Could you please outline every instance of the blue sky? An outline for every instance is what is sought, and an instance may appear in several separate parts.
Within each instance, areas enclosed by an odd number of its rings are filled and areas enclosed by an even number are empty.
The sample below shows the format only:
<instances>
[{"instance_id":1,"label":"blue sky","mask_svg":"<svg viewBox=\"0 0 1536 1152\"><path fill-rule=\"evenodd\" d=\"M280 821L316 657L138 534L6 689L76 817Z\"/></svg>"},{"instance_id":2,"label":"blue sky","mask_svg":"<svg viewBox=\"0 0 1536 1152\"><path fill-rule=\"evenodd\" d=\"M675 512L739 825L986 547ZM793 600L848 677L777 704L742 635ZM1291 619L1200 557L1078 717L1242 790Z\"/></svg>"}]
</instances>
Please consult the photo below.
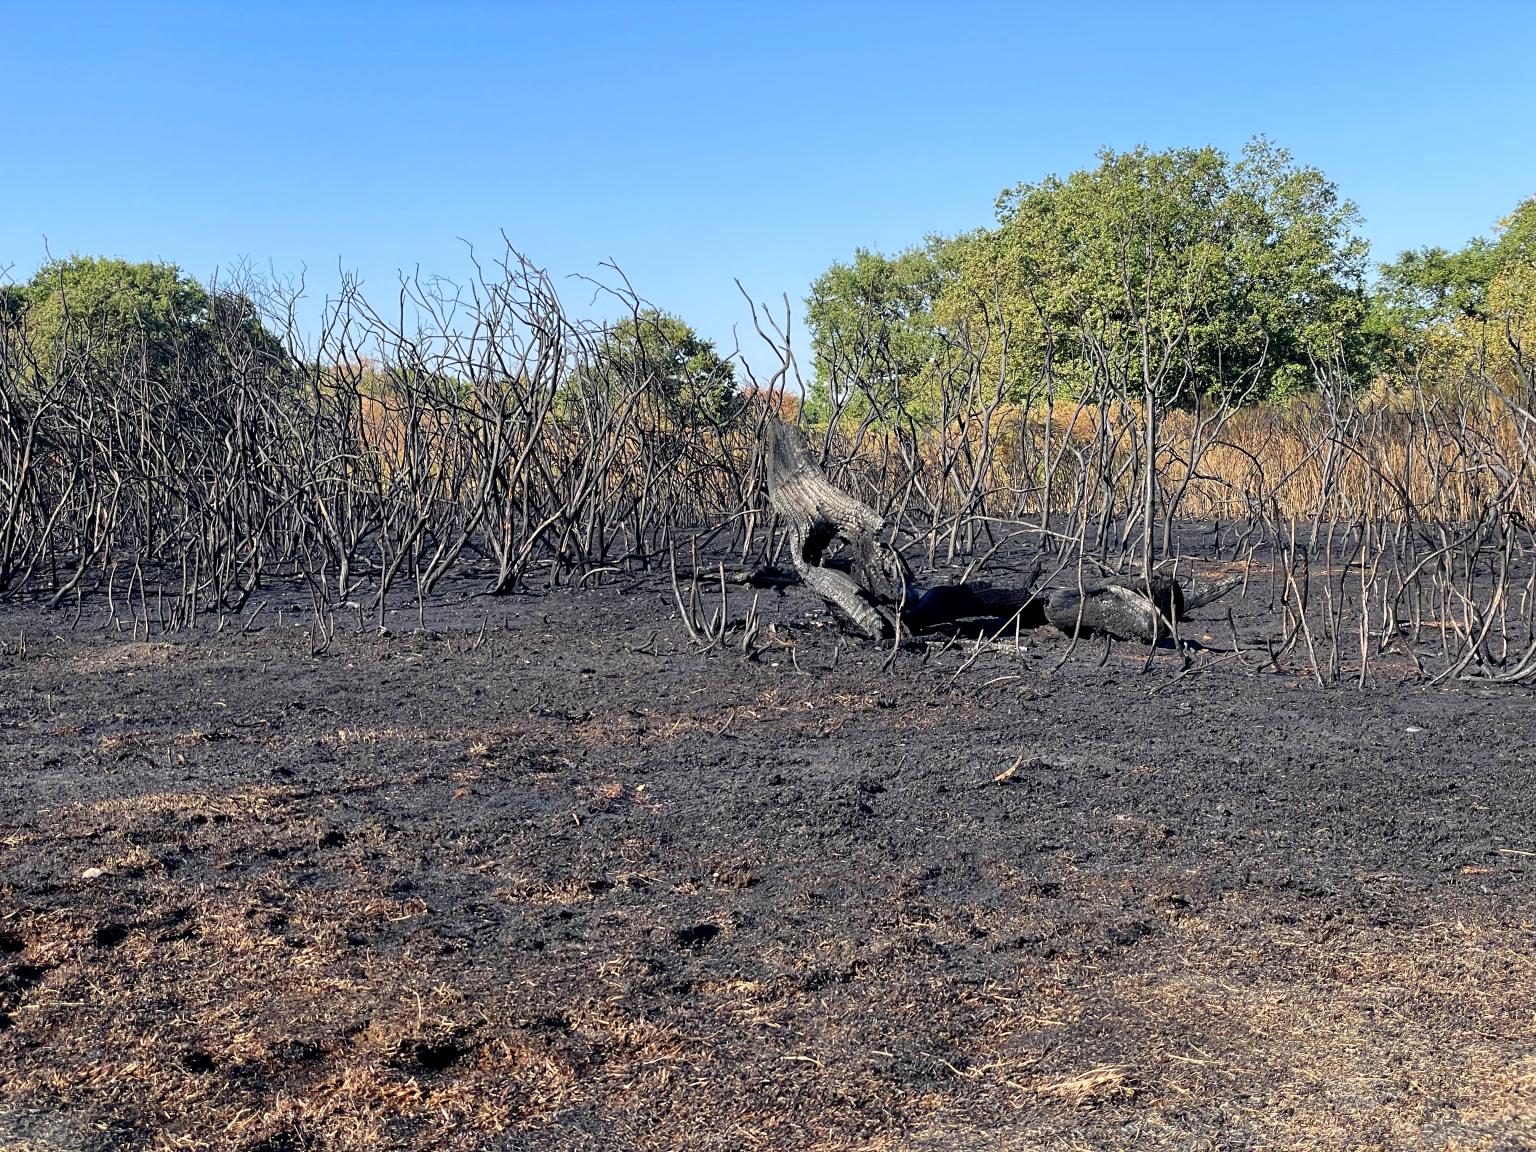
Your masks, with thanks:
<instances>
[{"instance_id":1,"label":"blue sky","mask_svg":"<svg viewBox=\"0 0 1536 1152\"><path fill-rule=\"evenodd\" d=\"M794 3L223 4L0 2L0 122L9 165L0 190L0 267L25 280L50 250L173 261L200 278L245 259L288 275L303 268L318 295L347 267L383 296L403 267L457 276L468 271L463 241L496 248L500 231L552 274L593 273L602 260L616 260L643 294L729 347L733 324L750 332L733 277L760 299L802 299L813 276L859 246L889 249L988 223L1001 188L1090 165L1099 147L1214 145L1232 152L1260 132L1326 172L1360 208L1377 259L1420 244L1460 245L1536 192L1536 12L1530 4L810 4ZM591 294L572 281L566 294L582 308Z\"/></svg>"}]
</instances>

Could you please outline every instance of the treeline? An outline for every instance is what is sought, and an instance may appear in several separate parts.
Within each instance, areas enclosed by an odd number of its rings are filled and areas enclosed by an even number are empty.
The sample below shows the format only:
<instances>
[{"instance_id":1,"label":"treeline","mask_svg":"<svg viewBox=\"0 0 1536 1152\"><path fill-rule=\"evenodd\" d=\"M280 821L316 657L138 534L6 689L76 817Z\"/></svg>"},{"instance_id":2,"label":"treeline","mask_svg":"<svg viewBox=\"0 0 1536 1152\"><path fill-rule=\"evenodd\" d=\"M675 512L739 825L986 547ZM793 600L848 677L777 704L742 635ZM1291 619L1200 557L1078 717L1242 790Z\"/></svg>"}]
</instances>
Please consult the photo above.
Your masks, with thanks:
<instances>
[{"instance_id":1,"label":"treeline","mask_svg":"<svg viewBox=\"0 0 1536 1152\"><path fill-rule=\"evenodd\" d=\"M845 405L872 406L884 417L929 421L943 417L945 382L958 361L975 361L991 387L1010 403L1048 394L1104 402L1127 398L1181 408L1211 401L1287 400L1312 396L1325 376L1382 400L1425 386L1452 387L1485 370L1503 387L1515 387L1536 343L1536 199L1525 200L1498 227L1496 239L1475 239L1456 253L1429 247L1377 266L1372 280L1359 212L1322 173L1261 138L1234 160L1215 148L1103 152L1096 167L1005 190L996 203L996 226L952 237L935 237L892 256L861 249L817 278L806 302L816 364L815 409L825 418Z\"/></svg>"},{"instance_id":2,"label":"treeline","mask_svg":"<svg viewBox=\"0 0 1536 1152\"><path fill-rule=\"evenodd\" d=\"M566 310L549 278L510 250L462 285L413 278L379 308L350 283L326 303L313 332L296 321L302 290L253 281L203 286L169 266L78 257L49 264L26 284L7 290L0 312L0 593L44 593L53 604L76 604L93 591L139 622L172 628L239 611L262 584L294 578L309 586L321 615L345 604L382 619L387 596L404 588L423 601L451 569L473 564L489 592L511 592L531 576L556 585L617 563L649 563L674 533L719 519L754 503L754 427L743 418L734 367L680 322L619 289L612 298L627 314L611 324L582 322Z\"/></svg>"},{"instance_id":3,"label":"treeline","mask_svg":"<svg viewBox=\"0 0 1536 1152\"><path fill-rule=\"evenodd\" d=\"M586 582L714 548L752 564L773 559L780 540L764 491L763 432L772 413L798 418L831 480L875 509L910 563L974 573L1014 543L1051 555L1058 571L1152 575L1187 565L1179 526L1200 520L1211 530L1202 558L1261 572L1277 625L1265 653L1274 668L1300 650L1318 680L1362 677L1374 660L1407 658L1428 679L1474 674L1505 681L1536 678L1536 201L1522 203L1494 236L1451 253L1427 248L1370 271L1356 211L1322 174L1259 140L1234 161L1213 149L1103 153L1098 167L1006 191L995 226L888 256L863 251L817 278L806 306L813 370L802 380L788 316L753 308L754 353L723 355L680 319L646 305L621 279L607 323L573 316L547 275L509 249L459 283L411 276L382 299L345 282L311 321L298 321L304 288L248 278L202 285L169 266L87 258L56 261L0 293L0 595L40 596L78 611L88 595L138 631L238 619L263 585L298 583L310 591L321 646L343 612L377 620L404 594L423 605L451 572L469 572L484 592Z\"/></svg>"}]
</instances>

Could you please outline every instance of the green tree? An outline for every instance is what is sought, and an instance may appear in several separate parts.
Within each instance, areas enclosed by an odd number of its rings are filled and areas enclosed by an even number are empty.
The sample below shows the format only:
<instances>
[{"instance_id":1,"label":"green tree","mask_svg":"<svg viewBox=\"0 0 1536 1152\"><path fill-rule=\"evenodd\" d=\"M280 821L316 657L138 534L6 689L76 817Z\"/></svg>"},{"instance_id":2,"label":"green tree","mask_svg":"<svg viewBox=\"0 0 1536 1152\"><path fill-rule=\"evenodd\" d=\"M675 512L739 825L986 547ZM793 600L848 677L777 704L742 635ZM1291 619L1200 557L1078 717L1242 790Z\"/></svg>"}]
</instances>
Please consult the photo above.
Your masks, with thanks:
<instances>
[{"instance_id":1,"label":"green tree","mask_svg":"<svg viewBox=\"0 0 1536 1152\"><path fill-rule=\"evenodd\" d=\"M590 377L598 378L606 390L623 392L644 383L677 413L717 419L729 412L738 391L733 365L717 353L713 342L701 337L679 317L650 307L615 323L605 334L597 362L586 369Z\"/></svg>"},{"instance_id":2,"label":"green tree","mask_svg":"<svg viewBox=\"0 0 1536 1152\"><path fill-rule=\"evenodd\" d=\"M1479 237L1455 253L1438 246L1402 252L1396 260L1380 265L1374 303L1387 317L1406 328L1417 328L1436 323L1452 323L1460 319L1480 317L1483 313L1487 287L1495 272L1494 245Z\"/></svg>"},{"instance_id":3,"label":"green tree","mask_svg":"<svg viewBox=\"0 0 1536 1152\"><path fill-rule=\"evenodd\" d=\"M1497 225L1495 238L1475 237L1455 253L1436 246L1402 252L1394 262L1379 264L1375 300L1378 307L1400 324L1409 328L1485 317L1489 285L1506 269L1536 262L1536 197L1531 197Z\"/></svg>"},{"instance_id":4,"label":"green tree","mask_svg":"<svg viewBox=\"0 0 1536 1152\"><path fill-rule=\"evenodd\" d=\"M227 290L211 292L172 264L77 256L47 262L27 283L9 294L38 362L56 371L68 363L75 374L113 373L130 364L162 379L179 367L188 379L200 372L206 377L234 359L247 363L253 354L269 365L286 361L282 344L263 327L257 309L246 294Z\"/></svg>"},{"instance_id":5,"label":"green tree","mask_svg":"<svg viewBox=\"0 0 1536 1152\"><path fill-rule=\"evenodd\" d=\"M1355 233L1358 213L1316 169L1297 165L1286 151L1255 139L1235 164L1216 148L1103 152L1097 168L1015 187L998 199L998 227L973 239L964 274L948 292L956 317L991 297L1014 334L1010 346L1026 350L1017 367L1021 377L1034 377L1041 357L1027 350L1050 337L1055 373L1075 390L1110 375L1143 384L1154 374L1163 394L1274 394L1295 389L1310 375L1314 362L1349 352L1366 307L1362 280L1366 245Z\"/></svg>"},{"instance_id":6,"label":"green tree","mask_svg":"<svg viewBox=\"0 0 1536 1152\"><path fill-rule=\"evenodd\" d=\"M1471 368L1499 370L1516 343L1527 357L1536 346L1536 197L1531 197L1495 226L1493 237L1474 237L1456 252L1433 246L1402 252L1395 261L1378 265L1378 280L1373 293L1370 326L1384 352L1380 358L1384 382L1390 384L1394 372L1425 380L1443 378L1449 382Z\"/></svg>"},{"instance_id":7,"label":"green tree","mask_svg":"<svg viewBox=\"0 0 1536 1152\"><path fill-rule=\"evenodd\" d=\"M864 248L856 249L852 263L835 263L813 283L806 304L817 378L811 398L813 414L851 398L831 395L829 389L856 378L865 396L894 410L909 406L922 392L924 378L941 351L942 341L933 307L945 281L945 242L936 238L927 244L890 256Z\"/></svg>"},{"instance_id":8,"label":"green tree","mask_svg":"<svg viewBox=\"0 0 1536 1152\"><path fill-rule=\"evenodd\" d=\"M13 285L0 285L0 323L19 323L23 311L25 307L25 298L21 287Z\"/></svg>"},{"instance_id":9,"label":"green tree","mask_svg":"<svg viewBox=\"0 0 1536 1152\"><path fill-rule=\"evenodd\" d=\"M1095 388L1139 392L1153 374L1159 398L1283 394L1305 386L1319 361L1356 363L1363 358L1365 243L1358 235L1359 214L1323 174L1262 139L1255 139L1235 162L1215 148L1101 152L1097 167L1014 187L998 197L995 226L888 257L860 250L851 264L836 264L816 281L807 304L819 381L851 373L880 394L903 382L906 398L953 376L967 356L984 360L983 379L1000 380L1014 398L1045 380L1058 392L1081 395Z\"/></svg>"}]
</instances>

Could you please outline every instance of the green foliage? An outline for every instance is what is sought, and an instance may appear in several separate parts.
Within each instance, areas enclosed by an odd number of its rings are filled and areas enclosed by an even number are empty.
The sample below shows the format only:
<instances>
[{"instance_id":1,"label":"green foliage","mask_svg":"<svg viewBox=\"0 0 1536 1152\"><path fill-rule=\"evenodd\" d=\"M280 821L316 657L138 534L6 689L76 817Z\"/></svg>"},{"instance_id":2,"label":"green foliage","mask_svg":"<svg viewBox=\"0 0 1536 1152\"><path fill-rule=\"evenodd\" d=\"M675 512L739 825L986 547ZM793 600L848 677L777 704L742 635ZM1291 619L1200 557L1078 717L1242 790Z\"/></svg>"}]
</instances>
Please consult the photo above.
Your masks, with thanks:
<instances>
[{"instance_id":1,"label":"green foliage","mask_svg":"<svg viewBox=\"0 0 1536 1152\"><path fill-rule=\"evenodd\" d=\"M12 285L0 285L0 324L18 324L25 308L25 296L22 288Z\"/></svg>"},{"instance_id":2,"label":"green foliage","mask_svg":"<svg viewBox=\"0 0 1536 1152\"><path fill-rule=\"evenodd\" d=\"M834 401L825 391L827 382L856 375L877 402L899 406L906 400L905 390L919 380L940 352L941 342L933 307L944 282L944 241L934 240L927 245L890 256L859 247L851 264L835 263L814 282L806 305L819 388L809 399L813 416Z\"/></svg>"},{"instance_id":3,"label":"green foliage","mask_svg":"<svg viewBox=\"0 0 1536 1152\"><path fill-rule=\"evenodd\" d=\"M615 323L607 333L598 362L587 370L597 376L605 389L622 394L644 382L658 394L674 413L716 419L729 412L737 391L733 365L718 354L712 341L702 338L682 319L653 307Z\"/></svg>"},{"instance_id":4,"label":"green foliage","mask_svg":"<svg viewBox=\"0 0 1536 1152\"><path fill-rule=\"evenodd\" d=\"M142 346L153 361L164 357L185 329L206 324L209 300L201 285L183 276L173 264L137 263L93 257L73 257L44 264L23 289L28 329L36 345L50 346L62 339L93 340L114 351Z\"/></svg>"},{"instance_id":5,"label":"green foliage","mask_svg":"<svg viewBox=\"0 0 1536 1152\"><path fill-rule=\"evenodd\" d=\"M253 302L243 294L226 291L211 293L172 264L77 256L48 262L23 286L9 291L9 308L17 311L36 356L54 371L69 360L77 372L112 372L126 365L141 366L153 375L163 376L173 367L200 364L212 348L257 354L270 364L282 364L286 358L280 342L264 329Z\"/></svg>"},{"instance_id":6,"label":"green foliage","mask_svg":"<svg viewBox=\"0 0 1536 1152\"><path fill-rule=\"evenodd\" d=\"M1369 325L1386 354L1381 357L1383 369L1446 373L1484 358L1491 352L1497 360L1508 353L1511 340L1528 350L1536 341L1533 323L1536 319L1536 197L1531 197L1495 227L1495 238L1475 237L1455 252L1433 246L1402 252L1395 261L1380 265Z\"/></svg>"},{"instance_id":7,"label":"green foliage","mask_svg":"<svg viewBox=\"0 0 1536 1152\"><path fill-rule=\"evenodd\" d=\"M888 258L860 250L851 265L836 264L817 280L807 305L819 373L853 370L888 393L899 379L912 394L953 366L955 352L984 361L983 379L999 379L1014 397L1044 381L1059 392L1079 395L1092 386L1124 394L1150 388L1166 401L1200 394L1277 395L1303 387L1318 361L1359 358L1365 346L1360 330L1368 306L1362 282L1366 251L1356 210L1317 169L1296 163L1288 152L1256 138L1235 163L1216 148L1101 152L1097 167L1008 189L997 199L997 225Z\"/></svg>"},{"instance_id":8,"label":"green foliage","mask_svg":"<svg viewBox=\"0 0 1536 1152\"><path fill-rule=\"evenodd\" d=\"M1378 304L1385 313L1410 326L1474 317L1482 314L1487 286L1495 270L1494 245L1479 237L1454 254L1438 246L1402 252L1396 261L1381 265L1377 294Z\"/></svg>"},{"instance_id":9,"label":"green foliage","mask_svg":"<svg viewBox=\"0 0 1536 1152\"><path fill-rule=\"evenodd\" d=\"M1156 374L1165 392L1282 394L1310 376L1313 363L1344 348L1365 310L1361 278L1366 245L1354 234L1357 212L1316 169L1298 166L1286 152L1256 139L1235 164L1216 148L1101 153L1099 167L1007 191L998 202L999 227L980 242L999 249L990 261L995 274L1007 274L998 291L1018 331L1055 334L1056 371L1079 386L1106 375L1143 383ZM983 281L976 293L996 286Z\"/></svg>"},{"instance_id":10,"label":"green foliage","mask_svg":"<svg viewBox=\"0 0 1536 1152\"><path fill-rule=\"evenodd\" d=\"M1516 211L1498 225L1496 239L1474 238L1455 253L1436 246L1402 252L1396 260L1379 266L1378 301L1383 312L1407 327L1486 317L1489 285L1506 269L1536 262L1536 196L1523 202Z\"/></svg>"}]
</instances>

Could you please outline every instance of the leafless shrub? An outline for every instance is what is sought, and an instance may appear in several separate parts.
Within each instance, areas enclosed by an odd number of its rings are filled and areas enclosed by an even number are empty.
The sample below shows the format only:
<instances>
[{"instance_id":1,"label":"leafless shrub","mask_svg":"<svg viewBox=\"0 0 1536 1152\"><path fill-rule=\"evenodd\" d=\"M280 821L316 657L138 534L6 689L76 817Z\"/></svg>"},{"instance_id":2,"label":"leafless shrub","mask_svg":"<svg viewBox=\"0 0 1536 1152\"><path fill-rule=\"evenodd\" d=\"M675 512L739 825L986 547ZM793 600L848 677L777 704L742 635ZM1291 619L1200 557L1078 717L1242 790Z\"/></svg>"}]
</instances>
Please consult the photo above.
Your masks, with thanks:
<instances>
[{"instance_id":1,"label":"leafless shrub","mask_svg":"<svg viewBox=\"0 0 1536 1152\"><path fill-rule=\"evenodd\" d=\"M306 341L296 319L304 287L239 280L216 291L211 334L153 358L131 341L106 346L86 318L71 318L45 347L15 315L0 316L0 594L38 596L78 613L87 595L103 599L111 626L145 636L233 618L250 628L252 594L279 581L308 590L317 652L351 611L382 624L387 603L426 604L453 571L473 573L493 595L536 583L556 587L676 560L670 541L689 538L747 561L773 559L777 527L764 495L765 420L795 413L807 398L792 348L789 311L751 306L757 353L770 370L724 411L679 404L654 363L613 355L614 329L574 318L547 275L509 248L461 283L407 276L386 308L345 282ZM1180 525L1211 523L1208 561L1235 564L1274 618L1265 669L1300 668L1321 683L1364 682L1372 665L1395 656L1428 683L1468 677L1507 684L1536 681L1536 483L1536 392L1531 359L1511 327L1514 382L1476 366L1454 385L1424 383L1370 404L1337 364L1319 364L1315 397L1287 408L1249 403L1241 390L1205 395L1175 336L1128 361L1083 332L1050 331L1027 373L1015 361L1006 324L986 318L947 335L921 382L900 379L878 341L855 335L832 350L821 410L805 416L827 475L881 513L890 539L938 566L967 561L966 577L1016 543L1043 552L1061 577L1165 571L1182 563ZM684 628L703 648L722 644L731 625L694 563L687 588L674 578ZM1069 388L1055 375L1051 345L1072 340L1093 373ZM643 302L614 269L607 300L633 320ZM278 340L251 339L255 307ZM919 420L908 400L920 386L930 415ZM748 653L758 626L753 609L741 634Z\"/></svg>"}]
</instances>

